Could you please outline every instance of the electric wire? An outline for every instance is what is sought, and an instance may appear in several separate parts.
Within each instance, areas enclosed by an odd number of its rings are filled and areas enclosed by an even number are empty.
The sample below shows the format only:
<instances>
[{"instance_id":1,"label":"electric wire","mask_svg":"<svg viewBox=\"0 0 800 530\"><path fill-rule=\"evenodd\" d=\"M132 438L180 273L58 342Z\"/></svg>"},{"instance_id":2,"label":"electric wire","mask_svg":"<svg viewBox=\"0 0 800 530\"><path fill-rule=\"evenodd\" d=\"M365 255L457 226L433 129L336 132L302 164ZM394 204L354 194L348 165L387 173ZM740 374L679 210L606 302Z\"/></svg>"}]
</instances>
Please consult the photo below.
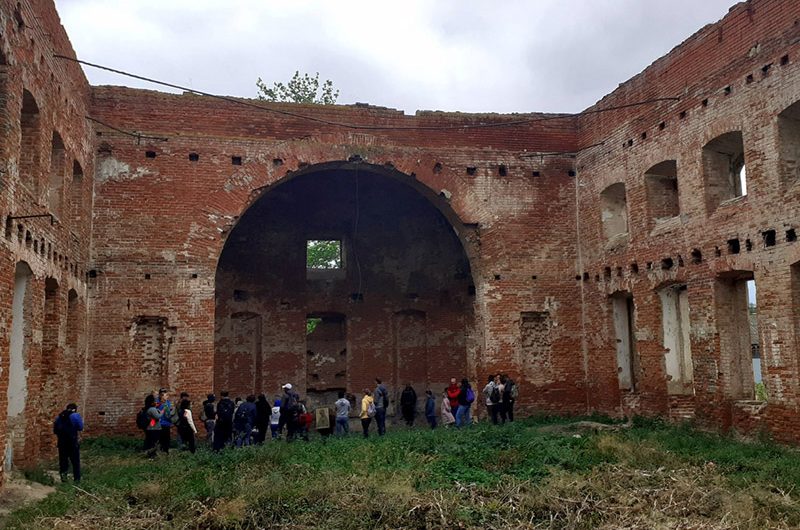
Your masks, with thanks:
<instances>
[{"instance_id":1,"label":"electric wire","mask_svg":"<svg viewBox=\"0 0 800 530\"><path fill-rule=\"evenodd\" d=\"M248 107L276 114L331 126L359 130L457 130L507 127L556 120L575 118L584 115L589 115L668 101L679 101L680 97L660 97L619 105L604 108L588 110L571 114L557 114L500 122L484 122L473 124L449 125L411 125L407 126L387 125L372 125L356 124L333 121L304 114L263 106L248 100L219 95L159 80L63 55L54 53L53 57L70 61L83 65L151 83Z\"/></svg>"}]
</instances>

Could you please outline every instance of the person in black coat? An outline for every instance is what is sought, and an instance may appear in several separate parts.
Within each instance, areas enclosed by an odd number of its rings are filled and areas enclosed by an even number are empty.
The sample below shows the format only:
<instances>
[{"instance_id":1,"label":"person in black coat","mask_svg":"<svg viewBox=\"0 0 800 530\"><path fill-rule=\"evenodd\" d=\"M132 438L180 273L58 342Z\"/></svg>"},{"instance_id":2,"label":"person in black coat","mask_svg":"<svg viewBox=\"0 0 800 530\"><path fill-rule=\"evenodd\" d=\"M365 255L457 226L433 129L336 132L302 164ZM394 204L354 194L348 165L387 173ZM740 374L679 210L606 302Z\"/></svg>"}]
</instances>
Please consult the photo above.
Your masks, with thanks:
<instances>
[{"instance_id":1,"label":"person in black coat","mask_svg":"<svg viewBox=\"0 0 800 530\"><path fill-rule=\"evenodd\" d=\"M269 429L271 410L271 406L264 394L260 394L256 402L256 414L255 427L257 430L255 437L255 443L260 444L264 442L266 434Z\"/></svg>"},{"instance_id":2,"label":"person in black coat","mask_svg":"<svg viewBox=\"0 0 800 530\"><path fill-rule=\"evenodd\" d=\"M417 395L410 383L407 383L401 394L400 401L401 412L404 420L407 426L413 426L415 415L417 399Z\"/></svg>"},{"instance_id":3,"label":"person in black coat","mask_svg":"<svg viewBox=\"0 0 800 530\"><path fill-rule=\"evenodd\" d=\"M69 403L65 408L55 419L53 427L53 431L57 438L58 451L59 455L59 470L62 482L66 482L70 464L71 462L73 472L74 482L79 484L81 477L80 460L79 433L85 427L81 416L77 412L77 405L74 403Z\"/></svg>"}]
</instances>

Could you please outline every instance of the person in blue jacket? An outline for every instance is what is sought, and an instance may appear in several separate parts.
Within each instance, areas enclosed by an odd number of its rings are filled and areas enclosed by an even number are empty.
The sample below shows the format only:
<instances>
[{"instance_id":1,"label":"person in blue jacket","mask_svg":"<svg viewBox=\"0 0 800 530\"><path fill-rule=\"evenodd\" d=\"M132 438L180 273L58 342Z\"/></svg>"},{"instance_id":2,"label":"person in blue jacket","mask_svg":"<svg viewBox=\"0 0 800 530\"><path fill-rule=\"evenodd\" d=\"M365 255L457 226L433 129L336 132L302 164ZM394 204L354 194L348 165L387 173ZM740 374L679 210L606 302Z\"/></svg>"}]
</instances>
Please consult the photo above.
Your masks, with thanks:
<instances>
[{"instance_id":1,"label":"person in blue jacket","mask_svg":"<svg viewBox=\"0 0 800 530\"><path fill-rule=\"evenodd\" d=\"M80 461L80 444L79 433L83 430L84 426L83 419L77 411L77 405L74 403L69 403L61 413L56 418L54 422L53 431L56 436L58 441L59 465L59 470L62 482L66 482L68 476L69 466L71 462L73 472L74 482L79 483L81 478Z\"/></svg>"}]
</instances>

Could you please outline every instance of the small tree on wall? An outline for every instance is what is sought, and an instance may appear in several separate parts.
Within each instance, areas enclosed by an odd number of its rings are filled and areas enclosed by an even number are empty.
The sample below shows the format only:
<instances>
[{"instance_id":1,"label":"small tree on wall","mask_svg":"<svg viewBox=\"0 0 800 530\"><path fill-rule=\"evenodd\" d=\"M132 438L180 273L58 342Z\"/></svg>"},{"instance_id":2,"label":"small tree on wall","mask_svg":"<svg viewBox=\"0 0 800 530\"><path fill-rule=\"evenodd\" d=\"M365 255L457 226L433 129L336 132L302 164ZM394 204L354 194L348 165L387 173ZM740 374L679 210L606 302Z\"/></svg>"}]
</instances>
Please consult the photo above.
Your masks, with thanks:
<instances>
[{"instance_id":1,"label":"small tree on wall","mask_svg":"<svg viewBox=\"0 0 800 530\"><path fill-rule=\"evenodd\" d=\"M257 79L258 99L273 102L286 102L329 105L335 104L339 95L339 90L335 89L331 80L326 80L320 85L319 75L318 71L313 77L306 73L302 75L297 70L294 75L286 84L279 82L274 82L271 88L266 85L260 77Z\"/></svg>"}]
</instances>

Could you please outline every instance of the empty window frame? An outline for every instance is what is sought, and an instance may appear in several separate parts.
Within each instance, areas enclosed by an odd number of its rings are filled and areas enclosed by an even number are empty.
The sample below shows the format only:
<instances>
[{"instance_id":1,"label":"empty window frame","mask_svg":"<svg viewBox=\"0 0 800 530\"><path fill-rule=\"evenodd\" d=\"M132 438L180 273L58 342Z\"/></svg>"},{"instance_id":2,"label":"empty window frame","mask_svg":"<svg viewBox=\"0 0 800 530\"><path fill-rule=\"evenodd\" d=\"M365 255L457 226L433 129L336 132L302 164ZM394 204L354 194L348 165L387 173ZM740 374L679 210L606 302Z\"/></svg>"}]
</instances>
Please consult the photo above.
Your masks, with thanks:
<instances>
[{"instance_id":1,"label":"empty window frame","mask_svg":"<svg viewBox=\"0 0 800 530\"><path fill-rule=\"evenodd\" d=\"M693 390L693 368L691 350L688 291L685 285L673 285L659 290L662 308L662 329L667 381L667 389L669 394L691 394Z\"/></svg>"},{"instance_id":2,"label":"empty window frame","mask_svg":"<svg viewBox=\"0 0 800 530\"><path fill-rule=\"evenodd\" d=\"M732 399L752 400L755 394L755 380L753 350L753 344L760 344L756 325L757 317L755 302L755 287L752 272L739 271L719 277L715 285L715 294L717 313L717 333L719 338L721 367L720 371L725 379L723 382L727 395Z\"/></svg>"},{"instance_id":3,"label":"empty window frame","mask_svg":"<svg viewBox=\"0 0 800 530\"><path fill-rule=\"evenodd\" d=\"M307 269L312 270L333 270L342 269L343 265L342 256L342 244L341 240L322 240L314 239L306 241L306 261Z\"/></svg>"},{"instance_id":4,"label":"empty window frame","mask_svg":"<svg viewBox=\"0 0 800 530\"><path fill-rule=\"evenodd\" d=\"M634 391L636 384L636 365L637 361L636 352L636 342L634 332L634 304L632 294L625 292L618 292L608 298L611 304L616 343L616 355L619 389Z\"/></svg>"},{"instance_id":5,"label":"empty window frame","mask_svg":"<svg viewBox=\"0 0 800 530\"><path fill-rule=\"evenodd\" d=\"M48 193L48 203L50 212L57 217L61 217L63 186L65 178L66 152L62 138L57 132L53 132L52 138Z\"/></svg>"},{"instance_id":6,"label":"empty window frame","mask_svg":"<svg viewBox=\"0 0 800 530\"><path fill-rule=\"evenodd\" d=\"M719 136L707 143L703 148L702 155L707 211L712 211L723 202L747 194L746 170L742 135L741 131L733 131Z\"/></svg>"},{"instance_id":7,"label":"empty window frame","mask_svg":"<svg viewBox=\"0 0 800 530\"><path fill-rule=\"evenodd\" d=\"M604 234L607 239L611 239L628 233L627 203L625 185L622 183L615 183L604 189L601 193L601 218Z\"/></svg>"},{"instance_id":8,"label":"empty window frame","mask_svg":"<svg viewBox=\"0 0 800 530\"><path fill-rule=\"evenodd\" d=\"M40 151L40 117L38 104L32 94L28 90L23 90L23 94L20 121L21 131L19 161L19 172L21 182L36 194L38 190Z\"/></svg>"},{"instance_id":9,"label":"empty window frame","mask_svg":"<svg viewBox=\"0 0 800 530\"><path fill-rule=\"evenodd\" d=\"M800 101L793 104L778 115L780 167L779 168L781 179L785 185L791 185L800 181Z\"/></svg>"},{"instance_id":10,"label":"empty window frame","mask_svg":"<svg viewBox=\"0 0 800 530\"><path fill-rule=\"evenodd\" d=\"M679 205L677 170L677 164L675 160L667 160L653 166L645 172L645 181L648 205L651 219L657 222L678 216L680 212Z\"/></svg>"}]
</instances>

